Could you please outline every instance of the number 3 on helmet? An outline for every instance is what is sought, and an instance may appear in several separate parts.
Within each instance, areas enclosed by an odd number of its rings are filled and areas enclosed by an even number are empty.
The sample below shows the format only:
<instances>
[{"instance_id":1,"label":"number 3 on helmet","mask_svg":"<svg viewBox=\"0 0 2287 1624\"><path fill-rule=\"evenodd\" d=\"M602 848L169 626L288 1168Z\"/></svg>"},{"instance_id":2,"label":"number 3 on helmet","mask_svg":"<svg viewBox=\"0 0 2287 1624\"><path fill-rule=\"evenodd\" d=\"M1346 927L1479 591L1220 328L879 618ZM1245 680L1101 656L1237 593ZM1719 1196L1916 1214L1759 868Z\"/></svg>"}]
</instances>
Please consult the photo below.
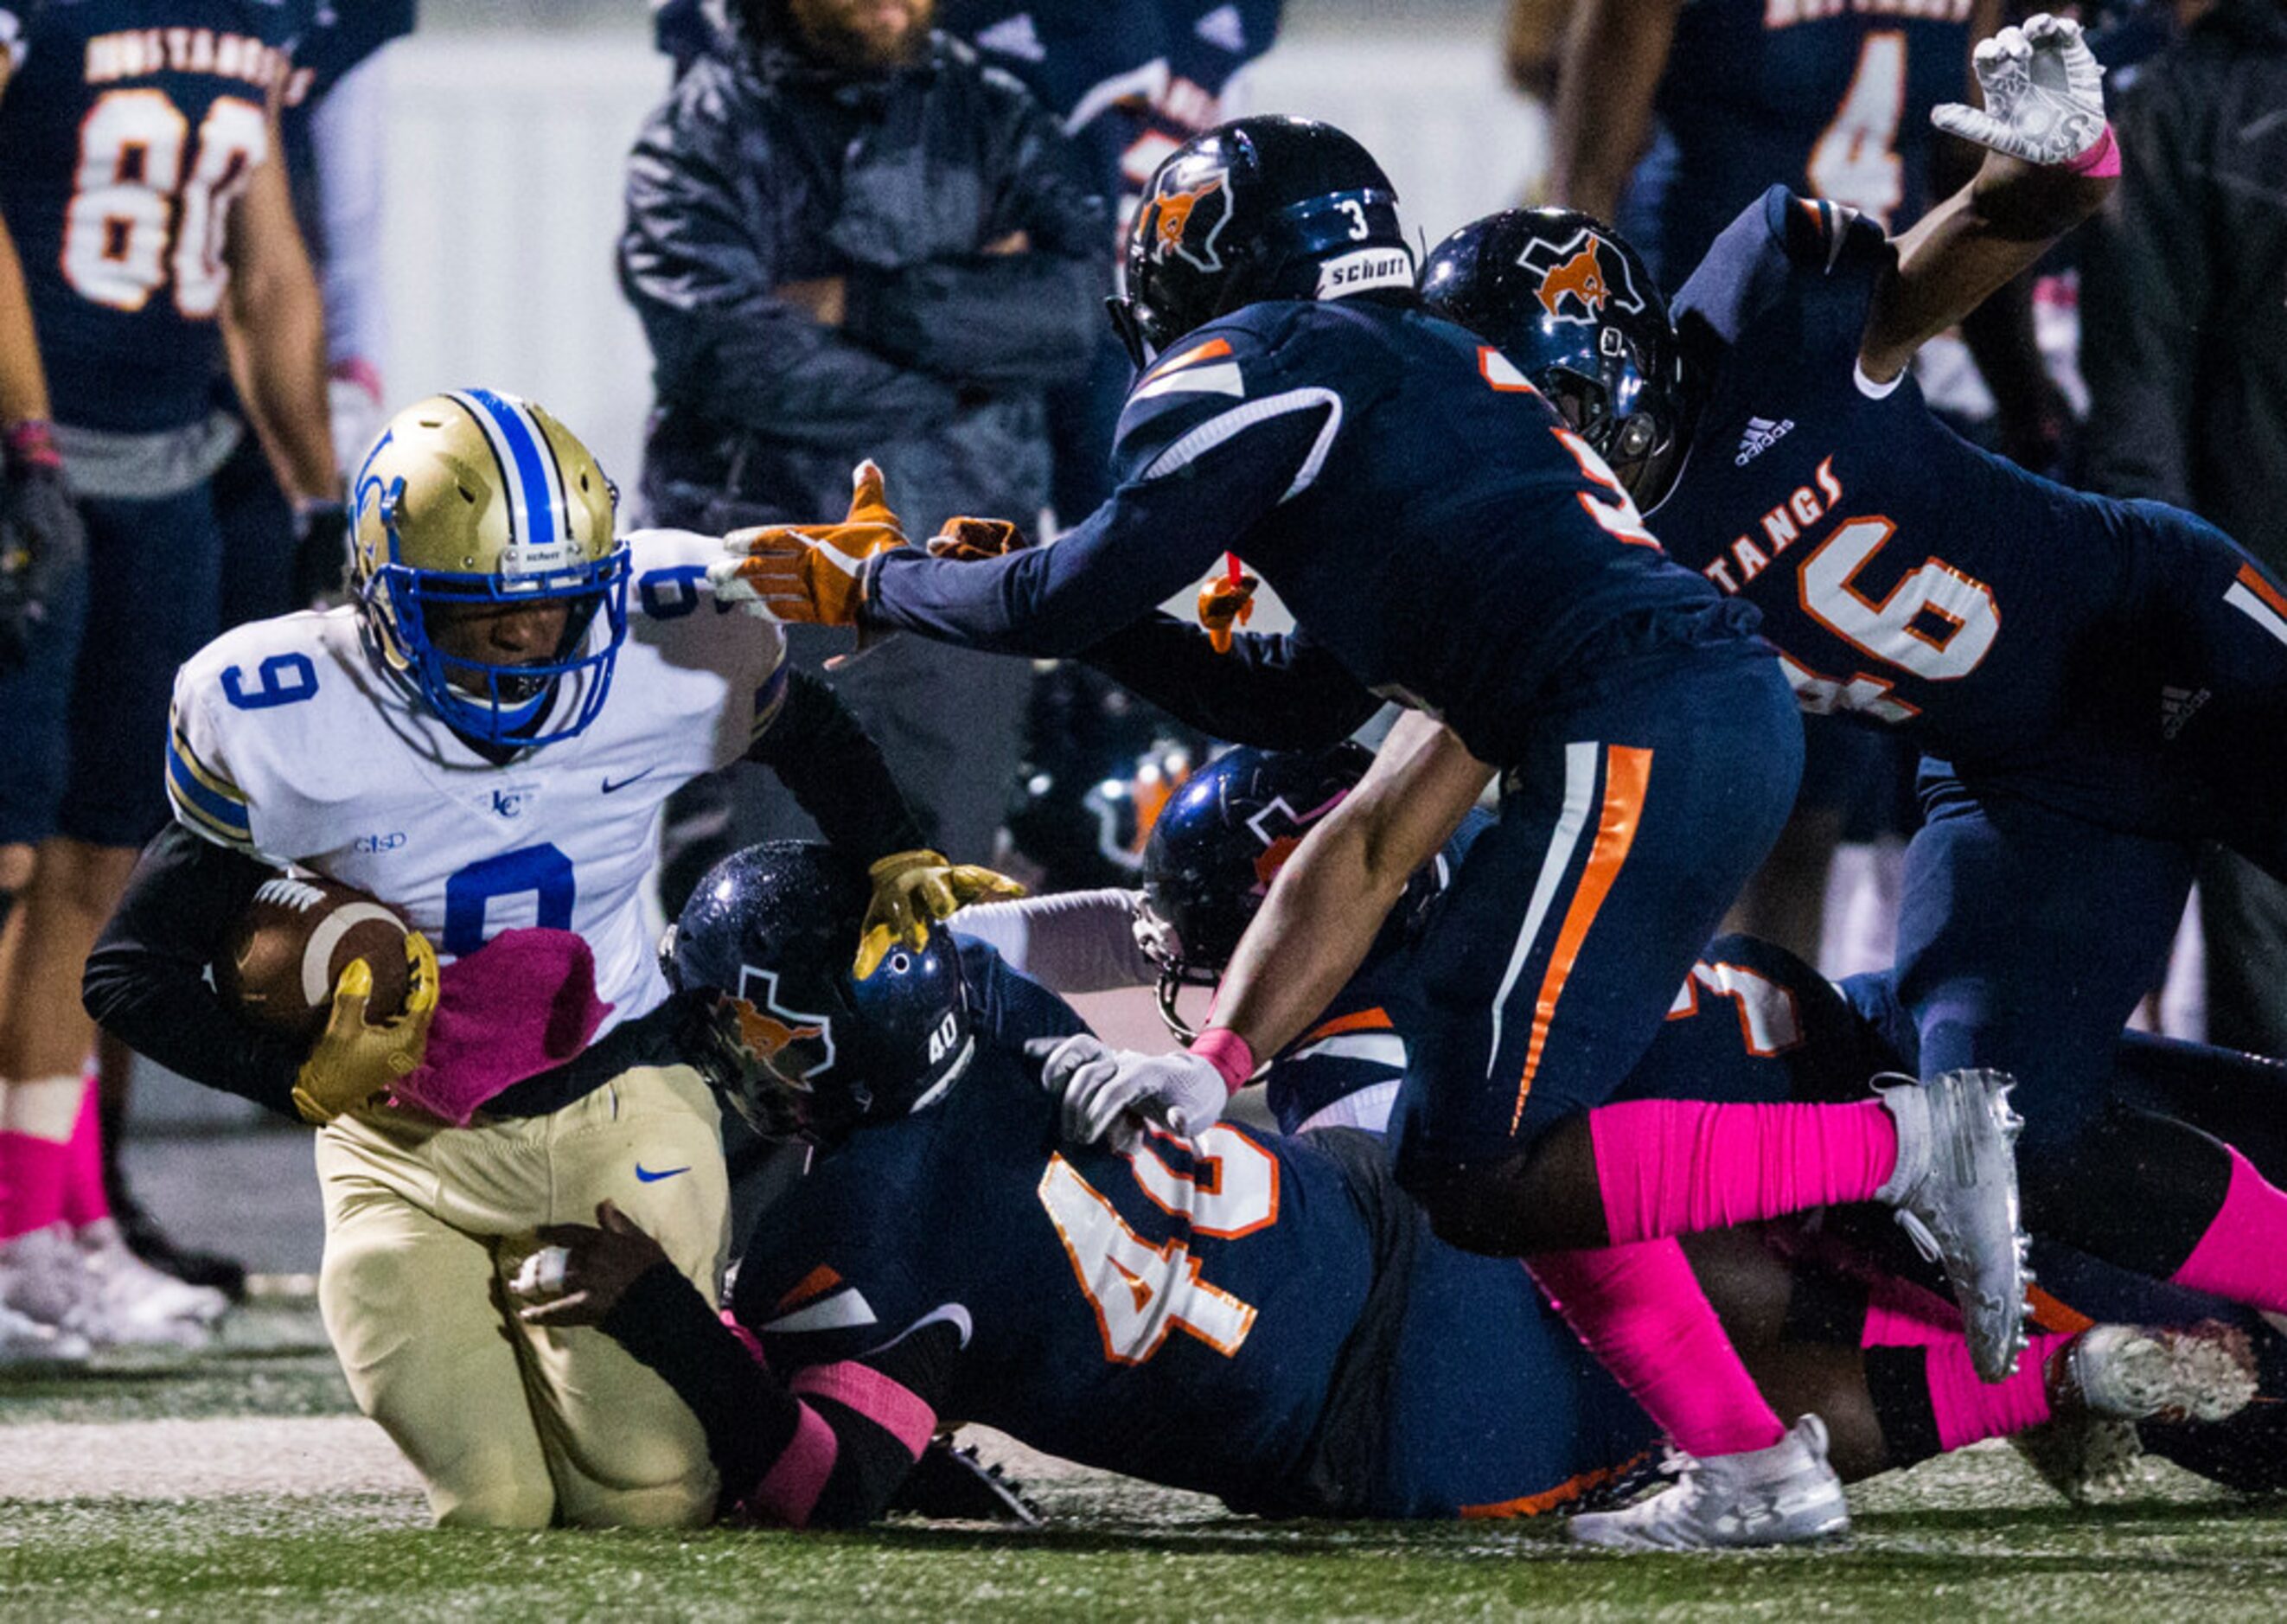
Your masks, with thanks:
<instances>
[{"instance_id":1,"label":"number 3 on helmet","mask_svg":"<svg viewBox=\"0 0 2287 1624\"><path fill-rule=\"evenodd\" d=\"M455 732L479 743L524 749L582 732L600 711L626 631L629 549L613 535L616 492L590 453L569 430L542 408L513 396L474 388L431 397L393 416L367 453L354 482L352 589L374 651L386 669ZM500 665L448 654L438 643L431 617L439 608L517 607L561 602L568 612L551 658Z\"/></svg>"}]
</instances>

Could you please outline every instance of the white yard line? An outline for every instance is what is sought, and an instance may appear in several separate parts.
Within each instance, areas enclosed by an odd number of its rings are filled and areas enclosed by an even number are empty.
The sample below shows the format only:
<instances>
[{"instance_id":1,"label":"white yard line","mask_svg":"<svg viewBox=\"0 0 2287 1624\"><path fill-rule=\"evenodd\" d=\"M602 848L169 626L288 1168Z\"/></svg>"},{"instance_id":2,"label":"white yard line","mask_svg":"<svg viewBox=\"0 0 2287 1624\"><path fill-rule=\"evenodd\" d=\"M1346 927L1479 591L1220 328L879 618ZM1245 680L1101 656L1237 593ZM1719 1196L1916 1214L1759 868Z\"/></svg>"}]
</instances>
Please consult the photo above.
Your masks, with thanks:
<instances>
[{"instance_id":1,"label":"white yard line","mask_svg":"<svg viewBox=\"0 0 2287 1624\"><path fill-rule=\"evenodd\" d=\"M378 1426L358 1416L285 1418L236 1417L90 1423L40 1422L0 1426L0 1497L41 1501L80 1497L210 1498L239 1493L419 1493L420 1481Z\"/></svg>"}]
</instances>

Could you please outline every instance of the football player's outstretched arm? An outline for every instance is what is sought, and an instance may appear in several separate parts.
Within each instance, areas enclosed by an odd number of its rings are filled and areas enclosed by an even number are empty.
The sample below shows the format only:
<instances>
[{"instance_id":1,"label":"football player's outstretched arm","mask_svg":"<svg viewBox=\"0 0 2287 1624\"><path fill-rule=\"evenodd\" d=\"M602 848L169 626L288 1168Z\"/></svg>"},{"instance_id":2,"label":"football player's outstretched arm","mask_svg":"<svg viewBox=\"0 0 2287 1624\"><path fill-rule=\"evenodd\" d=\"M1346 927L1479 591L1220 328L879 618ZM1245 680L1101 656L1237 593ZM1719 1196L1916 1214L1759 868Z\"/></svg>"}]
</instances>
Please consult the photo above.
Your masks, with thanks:
<instances>
[{"instance_id":1,"label":"football player's outstretched arm","mask_svg":"<svg viewBox=\"0 0 2287 1624\"><path fill-rule=\"evenodd\" d=\"M1246 930L1221 982L1209 1028L1233 1031L1257 1058L1273 1056L1301 1034L1354 974L1413 874L1439 853L1497 771L1471 754L1448 728L1424 715L1412 712L1397 723L1354 791L1306 835L1274 882L1261 908Z\"/></svg>"},{"instance_id":2,"label":"football player's outstretched arm","mask_svg":"<svg viewBox=\"0 0 2287 1624\"><path fill-rule=\"evenodd\" d=\"M1579 0L1560 55L1550 131L1549 202L1610 221L1630 172L1649 142L1653 99L1666 66L1682 0Z\"/></svg>"},{"instance_id":3,"label":"football player's outstretched arm","mask_svg":"<svg viewBox=\"0 0 2287 1624\"><path fill-rule=\"evenodd\" d=\"M1859 364L1869 380L1880 384L1899 376L1922 343L1948 328L2036 261L2052 243L2100 205L2119 168L2111 132L2104 119L2098 67L2074 23L2042 15L2023 31L2010 28L1978 46L1976 62L1987 104L1982 111L1951 103L1932 113L1939 127L1989 149L1974 178L1895 240L1896 266L1878 289L1862 342Z\"/></svg>"},{"instance_id":4,"label":"football player's outstretched arm","mask_svg":"<svg viewBox=\"0 0 2287 1624\"><path fill-rule=\"evenodd\" d=\"M796 1527L858 1526L880 1517L931 1436L960 1350L961 1334L949 1319L924 1323L900 1336L885 1331L878 1352L795 1372L788 1382L766 1366L752 1340L725 1324L646 1233L606 1200L597 1209L597 1225L550 1225L513 1286L525 1320L540 1326L597 1326L668 1382L699 1420L721 1481L717 1514Z\"/></svg>"},{"instance_id":5,"label":"football player's outstretched arm","mask_svg":"<svg viewBox=\"0 0 2287 1624\"><path fill-rule=\"evenodd\" d=\"M1114 458L1123 475L1111 499L1051 547L1022 549L981 563L934 558L914 547L882 552L866 562L856 622L861 626L905 630L970 647L1039 657L1071 657L1153 612L1159 603L1199 580L1226 550L1241 548L1249 527L1286 497L1317 449L1328 420L1326 409L1315 406L1253 420L1218 438L1212 426L1251 409L1243 405L1218 416L1221 397L1208 396L1204 403L1151 420L1152 433L1136 433L1126 419ZM1193 456L1193 442L1209 446Z\"/></svg>"},{"instance_id":6,"label":"football player's outstretched arm","mask_svg":"<svg viewBox=\"0 0 2287 1624\"><path fill-rule=\"evenodd\" d=\"M240 392L287 496L297 503L342 501L344 491L335 458L328 400L325 318L318 284L294 213L273 107L269 155L256 170L229 218L226 251L230 274L224 312L224 328Z\"/></svg>"}]
</instances>

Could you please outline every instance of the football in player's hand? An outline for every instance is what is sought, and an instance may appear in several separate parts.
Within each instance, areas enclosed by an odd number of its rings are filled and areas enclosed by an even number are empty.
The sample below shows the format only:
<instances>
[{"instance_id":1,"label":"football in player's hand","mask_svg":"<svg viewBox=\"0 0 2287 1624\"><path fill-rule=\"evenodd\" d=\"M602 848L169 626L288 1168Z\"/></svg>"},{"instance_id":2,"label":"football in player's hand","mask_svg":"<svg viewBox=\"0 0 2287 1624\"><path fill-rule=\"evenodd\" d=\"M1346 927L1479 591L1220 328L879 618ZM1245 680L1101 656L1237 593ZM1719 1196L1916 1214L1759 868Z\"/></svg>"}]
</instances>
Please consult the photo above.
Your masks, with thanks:
<instances>
[{"instance_id":1,"label":"football in player's hand","mask_svg":"<svg viewBox=\"0 0 2287 1624\"><path fill-rule=\"evenodd\" d=\"M408 990L405 923L395 912L368 893L326 880L281 875L263 883L228 937L215 967L218 988L247 1018L264 1027L314 1039L328 1023L335 986L344 970L355 959L365 958L372 972L373 990L365 1012L369 1022L387 1019L403 1011Z\"/></svg>"}]
</instances>

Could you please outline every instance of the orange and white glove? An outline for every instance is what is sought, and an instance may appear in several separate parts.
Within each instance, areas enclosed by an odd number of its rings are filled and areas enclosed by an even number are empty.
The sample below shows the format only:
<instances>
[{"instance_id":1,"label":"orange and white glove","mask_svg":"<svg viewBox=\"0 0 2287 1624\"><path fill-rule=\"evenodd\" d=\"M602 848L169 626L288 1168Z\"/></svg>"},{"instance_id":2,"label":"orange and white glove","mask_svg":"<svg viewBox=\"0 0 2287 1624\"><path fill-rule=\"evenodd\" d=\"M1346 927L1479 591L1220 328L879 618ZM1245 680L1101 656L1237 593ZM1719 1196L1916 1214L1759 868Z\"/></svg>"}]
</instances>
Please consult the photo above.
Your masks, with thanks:
<instances>
[{"instance_id":1,"label":"orange and white glove","mask_svg":"<svg viewBox=\"0 0 2287 1624\"><path fill-rule=\"evenodd\" d=\"M1234 629L1246 624L1254 609L1253 594L1260 582L1250 573L1233 573L1214 578L1200 588L1197 601L1197 614L1201 626L1207 630L1215 653L1228 654L1232 646Z\"/></svg>"},{"instance_id":2,"label":"orange and white glove","mask_svg":"<svg viewBox=\"0 0 2287 1624\"><path fill-rule=\"evenodd\" d=\"M433 948L422 932L411 931L405 938L409 987L404 1011L389 1019L368 1023L365 1013L374 984L371 968L363 957L350 962L337 978L328 1023L300 1068L291 1098L298 1113L308 1121L323 1125L341 1114L363 1109L420 1068L439 994L439 966Z\"/></svg>"},{"instance_id":3,"label":"orange and white glove","mask_svg":"<svg viewBox=\"0 0 2287 1624\"><path fill-rule=\"evenodd\" d=\"M927 549L933 557L957 561L975 562L986 561L1027 547L1029 543L1016 525L1008 520L962 516L947 519L942 531L927 543Z\"/></svg>"},{"instance_id":4,"label":"orange and white glove","mask_svg":"<svg viewBox=\"0 0 2287 1624\"><path fill-rule=\"evenodd\" d=\"M882 471L870 458L853 470L853 495L846 519L839 523L759 527L732 532L724 541L730 557L709 566L708 579L718 601L748 606L763 617L782 622L855 627L863 594L862 572L868 559L908 544L897 516L886 504Z\"/></svg>"}]
</instances>

